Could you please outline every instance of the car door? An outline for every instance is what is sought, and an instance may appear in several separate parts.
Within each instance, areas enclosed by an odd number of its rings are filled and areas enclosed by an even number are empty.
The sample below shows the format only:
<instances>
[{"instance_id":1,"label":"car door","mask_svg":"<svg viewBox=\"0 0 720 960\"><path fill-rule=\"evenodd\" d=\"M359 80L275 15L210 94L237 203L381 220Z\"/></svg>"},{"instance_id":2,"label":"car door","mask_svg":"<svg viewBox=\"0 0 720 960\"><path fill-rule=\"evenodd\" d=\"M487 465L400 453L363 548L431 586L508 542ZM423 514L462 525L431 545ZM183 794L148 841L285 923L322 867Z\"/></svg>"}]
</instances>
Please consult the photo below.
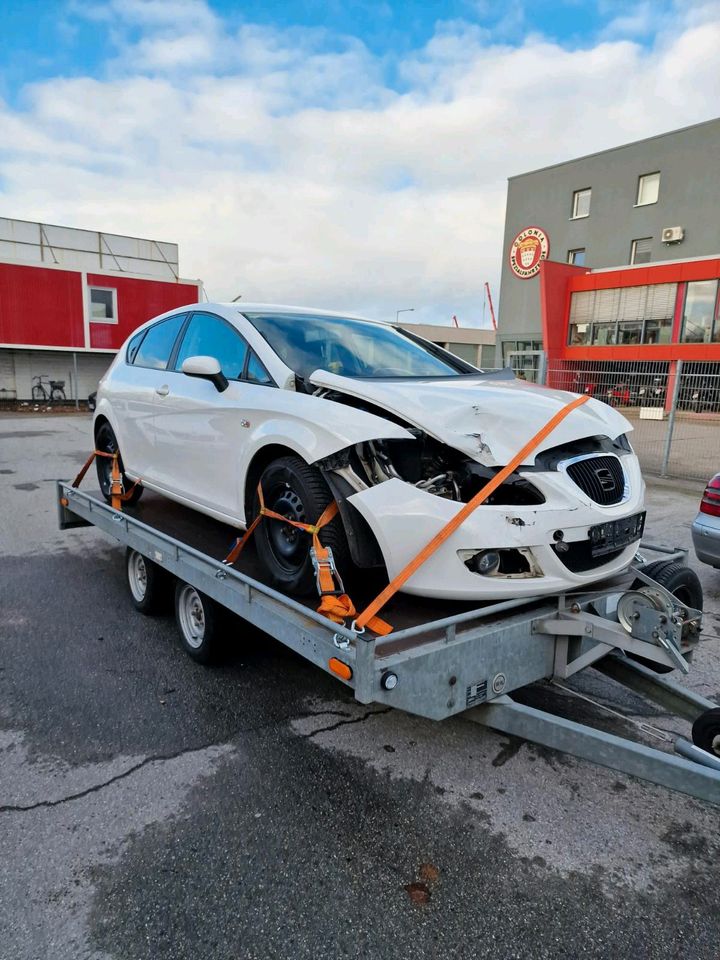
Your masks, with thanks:
<instances>
[{"instance_id":1,"label":"car door","mask_svg":"<svg viewBox=\"0 0 720 960\"><path fill-rule=\"evenodd\" d=\"M242 479L237 474L237 467L253 416L251 412L265 404L257 392L264 393L272 381L243 337L233 325L216 315L198 311L191 316L168 372L168 392L155 398L155 429L157 460L163 472L157 479L169 491L229 518L240 519L244 512L241 501ZM217 359L228 382L228 388L220 392L211 381L183 374L181 370L183 361L192 356L209 356Z\"/></svg>"},{"instance_id":2,"label":"car door","mask_svg":"<svg viewBox=\"0 0 720 960\"><path fill-rule=\"evenodd\" d=\"M135 335L129 342L124 360L113 369L111 384L111 402L116 421L114 425L126 469L133 475L152 479L156 471L156 458L154 434L155 397L167 387L167 365L177 339L188 315L184 313L164 319Z\"/></svg>"}]
</instances>

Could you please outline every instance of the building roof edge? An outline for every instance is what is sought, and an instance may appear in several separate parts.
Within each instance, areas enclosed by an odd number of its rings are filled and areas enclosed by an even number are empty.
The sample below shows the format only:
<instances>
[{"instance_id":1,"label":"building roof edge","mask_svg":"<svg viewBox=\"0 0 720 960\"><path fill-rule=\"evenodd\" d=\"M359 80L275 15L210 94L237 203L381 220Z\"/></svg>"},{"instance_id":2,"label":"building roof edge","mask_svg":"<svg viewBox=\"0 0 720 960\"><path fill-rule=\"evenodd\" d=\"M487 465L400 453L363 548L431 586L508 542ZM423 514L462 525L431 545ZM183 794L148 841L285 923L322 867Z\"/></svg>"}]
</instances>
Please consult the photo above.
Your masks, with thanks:
<instances>
[{"instance_id":1,"label":"building roof edge","mask_svg":"<svg viewBox=\"0 0 720 960\"><path fill-rule=\"evenodd\" d=\"M720 116L683 127L661 133L597 151L567 160L558 162L508 177L508 182L553 169L558 168L620 150L685 132L715 123L720 124Z\"/></svg>"}]
</instances>

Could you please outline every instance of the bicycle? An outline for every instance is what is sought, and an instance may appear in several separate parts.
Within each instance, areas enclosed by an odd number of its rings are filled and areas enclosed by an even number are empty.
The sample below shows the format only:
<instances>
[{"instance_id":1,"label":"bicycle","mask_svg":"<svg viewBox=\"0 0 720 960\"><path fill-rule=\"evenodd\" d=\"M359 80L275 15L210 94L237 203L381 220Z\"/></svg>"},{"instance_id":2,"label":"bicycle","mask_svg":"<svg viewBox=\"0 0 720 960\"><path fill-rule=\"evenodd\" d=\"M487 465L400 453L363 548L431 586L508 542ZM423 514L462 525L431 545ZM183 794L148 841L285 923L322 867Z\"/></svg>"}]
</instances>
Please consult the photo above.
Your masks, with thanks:
<instances>
[{"instance_id":1,"label":"bicycle","mask_svg":"<svg viewBox=\"0 0 720 960\"><path fill-rule=\"evenodd\" d=\"M32 376L33 385L32 388L32 399L35 401L48 401L63 402L67 399L64 391L65 381L59 381L51 380L45 375ZM47 381L47 387L45 382L43 381Z\"/></svg>"}]
</instances>

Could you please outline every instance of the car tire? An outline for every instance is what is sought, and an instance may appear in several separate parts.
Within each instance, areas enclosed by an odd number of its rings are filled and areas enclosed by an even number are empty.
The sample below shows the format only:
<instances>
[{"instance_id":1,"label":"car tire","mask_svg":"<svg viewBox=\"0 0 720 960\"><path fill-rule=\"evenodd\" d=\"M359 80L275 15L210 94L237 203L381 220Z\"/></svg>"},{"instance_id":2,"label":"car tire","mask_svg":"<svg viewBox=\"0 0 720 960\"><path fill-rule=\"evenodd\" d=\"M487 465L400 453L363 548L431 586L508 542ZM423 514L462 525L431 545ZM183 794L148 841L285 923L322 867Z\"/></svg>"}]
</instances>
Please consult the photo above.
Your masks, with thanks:
<instances>
[{"instance_id":1,"label":"car tire","mask_svg":"<svg viewBox=\"0 0 720 960\"><path fill-rule=\"evenodd\" d=\"M96 467L99 487L104 499L111 504L111 487L112 459L105 457L96 457ZM95 438L95 449L107 453L113 453L118 450L117 440L110 424L104 421L97 430ZM121 455L119 460L123 488L126 492L132 488L132 492L129 497L124 503L130 506L138 502L144 490L140 484L133 487L133 481L125 475Z\"/></svg>"},{"instance_id":2,"label":"car tire","mask_svg":"<svg viewBox=\"0 0 720 960\"><path fill-rule=\"evenodd\" d=\"M700 611L703 607L703 592L702 585L695 571L681 563L674 561L659 560L647 565L643 572L663 587L684 605ZM628 654L629 658L660 674L672 672L673 667L656 663L644 657L634 654ZM637 580L633 584L632 589L639 589L645 585L643 581ZM690 661L693 650L684 656Z\"/></svg>"},{"instance_id":3,"label":"car tire","mask_svg":"<svg viewBox=\"0 0 720 960\"><path fill-rule=\"evenodd\" d=\"M175 590L175 617L181 645L186 653L196 662L206 665L217 659L221 643L219 609L213 600L186 582L178 581Z\"/></svg>"},{"instance_id":4,"label":"car tire","mask_svg":"<svg viewBox=\"0 0 720 960\"><path fill-rule=\"evenodd\" d=\"M146 615L152 615L167 612L171 607L172 585L172 576L165 570L129 546L126 551L126 570L127 580L132 602L136 610Z\"/></svg>"},{"instance_id":5,"label":"car tire","mask_svg":"<svg viewBox=\"0 0 720 960\"><path fill-rule=\"evenodd\" d=\"M296 456L286 456L271 462L262 472L260 482L266 507L299 522L314 524L332 501L332 494L320 471ZM272 585L280 591L301 596L310 594L316 589L315 576L310 553L312 542L310 534L267 517L260 524L256 533L258 557ZM318 533L321 543L332 550L337 569L341 577L349 573L351 562L348 544L341 518L339 514ZM253 508L253 517L259 513L260 502L256 491Z\"/></svg>"}]
</instances>

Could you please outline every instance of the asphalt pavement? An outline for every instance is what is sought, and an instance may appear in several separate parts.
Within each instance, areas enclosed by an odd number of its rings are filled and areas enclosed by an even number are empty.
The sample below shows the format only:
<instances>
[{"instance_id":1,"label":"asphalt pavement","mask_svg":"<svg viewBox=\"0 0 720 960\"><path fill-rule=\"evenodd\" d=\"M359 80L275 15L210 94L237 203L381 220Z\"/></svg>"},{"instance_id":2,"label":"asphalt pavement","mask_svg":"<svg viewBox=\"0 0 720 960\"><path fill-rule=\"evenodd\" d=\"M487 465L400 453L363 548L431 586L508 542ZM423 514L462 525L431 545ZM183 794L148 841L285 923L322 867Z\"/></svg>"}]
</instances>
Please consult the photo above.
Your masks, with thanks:
<instances>
[{"instance_id":1,"label":"asphalt pavement","mask_svg":"<svg viewBox=\"0 0 720 960\"><path fill-rule=\"evenodd\" d=\"M542 960L546 958L718 958L718 808L479 727L459 717L439 724L352 701L346 689L266 636L239 625L225 663L210 669L197 666L179 649L171 617L145 618L131 607L124 582L123 550L90 528L61 532L57 529L53 482L72 477L90 449L89 415L0 415L0 960L131 959L296 960L467 958ZM701 485L654 482L649 491L648 535L688 546ZM695 563L706 592L706 632L687 683L720 703L720 573ZM621 712L664 726L670 721L628 696L618 702ZM606 703L611 693L608 682L583 678L579 689Z\"/></svg>"}]
</instances>

